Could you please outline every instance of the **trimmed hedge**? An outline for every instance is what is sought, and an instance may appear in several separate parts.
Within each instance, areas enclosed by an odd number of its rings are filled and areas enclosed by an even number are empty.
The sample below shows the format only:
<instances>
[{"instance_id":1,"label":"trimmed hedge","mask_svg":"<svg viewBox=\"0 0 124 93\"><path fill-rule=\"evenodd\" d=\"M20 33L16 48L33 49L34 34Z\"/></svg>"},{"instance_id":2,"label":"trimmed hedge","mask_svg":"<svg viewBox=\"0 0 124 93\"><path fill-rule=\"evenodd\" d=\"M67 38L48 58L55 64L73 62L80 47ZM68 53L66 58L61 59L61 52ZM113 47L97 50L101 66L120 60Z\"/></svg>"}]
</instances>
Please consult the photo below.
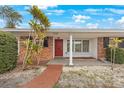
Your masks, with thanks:
<instances>
[{"instance_id":1,"label":"trimmed hedge","mask_svg":"<svg viewBox=\"0 0 124 93\"><path fill-rule=\"evenodd\" d=\"M120 48L116 48L115 57L115 63L120 64L124 64L124 49ZM112 49L108 48L106 50L106 58L109 62L111 59L111 50Z\"/></svg>"},{"instance_id":2,"label":"trimmed hedge","mask_svg":"<svg viewBox=\"0 0 124 93\"><path fill-rule=\"evenodd\" d=\"M16 67L17 60L18 50L17 42L16 38L13 34L6 32L4 32L0 31L0 73L3 73L7 71L11 70Z\"/></svg>"}]
</instances>

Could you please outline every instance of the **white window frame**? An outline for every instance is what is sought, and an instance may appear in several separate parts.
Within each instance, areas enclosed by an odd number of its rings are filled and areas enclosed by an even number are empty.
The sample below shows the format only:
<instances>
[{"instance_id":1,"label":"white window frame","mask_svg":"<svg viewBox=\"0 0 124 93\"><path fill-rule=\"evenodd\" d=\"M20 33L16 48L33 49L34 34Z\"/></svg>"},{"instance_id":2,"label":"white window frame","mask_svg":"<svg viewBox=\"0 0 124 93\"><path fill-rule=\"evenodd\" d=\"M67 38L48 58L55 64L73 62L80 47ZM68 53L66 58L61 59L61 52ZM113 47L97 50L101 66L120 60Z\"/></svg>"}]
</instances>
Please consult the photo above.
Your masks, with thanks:
<instances>
[{"instance_id":1,"label":"white window frame","mask_svg":"<svg viewBox=\"0 0 124 93\"><path fill-rule=\"evenodd\" d=\"M81 51L80 52L76 52L75 50L77 49L75 49L76 45L75 41L77 40L74 40L74 51L76 53L81 53L82 51L82 40L78 40L76 41L81 41Z\"/></svg>"},{"instance_id":2,"label":"white window frame","mask_svg":"<svg viewBox=\"0 0 124 93\"><path fill-rule=\"evenodd\" d=\"M75 39L73 40L74 44L74 47L73 45L74 49L73 53L89 53L90 51L90 40L88 39ZM75 41L77 40L81 40L81 52L75 52ZM88 52L83 52L83 40L88 40L89 42L89 46L88 49L89 47ZM66 52L68 53L70 51L67 51L67 47L70 47L68 46L67 45L68 41L69 41L71 40L66 40L67 44L66 42Z\"/></svg>"}]
</instances>

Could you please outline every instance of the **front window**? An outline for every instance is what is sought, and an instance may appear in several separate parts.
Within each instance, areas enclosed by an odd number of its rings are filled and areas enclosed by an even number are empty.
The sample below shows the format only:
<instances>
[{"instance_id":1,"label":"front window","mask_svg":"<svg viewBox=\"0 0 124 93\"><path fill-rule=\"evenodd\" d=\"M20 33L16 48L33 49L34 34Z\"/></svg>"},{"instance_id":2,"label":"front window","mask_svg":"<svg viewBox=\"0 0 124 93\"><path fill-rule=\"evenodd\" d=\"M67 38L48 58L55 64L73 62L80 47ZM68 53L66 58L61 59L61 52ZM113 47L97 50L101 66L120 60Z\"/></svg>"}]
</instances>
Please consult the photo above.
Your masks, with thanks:
<instances>
[{"instance_id":1,"label":"front window","mask_svg":"<svg viewBox=\"0 0 124 93\"><path fill-rule=\"evenodd\" d=\"M74 47L75 51L76 52L81 52L81 40L75 40L74 45L75 49Z\"/></svg>"},{"instance_id":2,"label":"front window","mask_svg":"<svg viewBox=\"0 0 124 93\"><path fill-rule=\"evenodd\" d=\"M75 52L89 52L89 40L73 40L72 45L72 51ZM70 40L67 40L67 52L69 52L70 48Z\"/></svg>"},{"instance_id":3,"label":"front window","mask_svg":"<svg viewBox=\"0 0 124 93\"><path fill-rule=\"evenodd\" d=\"M83 50L82 48L83 52L89 52L89 40L83 40L83 48L82 46Z\"/></svg>"}]
</instances>

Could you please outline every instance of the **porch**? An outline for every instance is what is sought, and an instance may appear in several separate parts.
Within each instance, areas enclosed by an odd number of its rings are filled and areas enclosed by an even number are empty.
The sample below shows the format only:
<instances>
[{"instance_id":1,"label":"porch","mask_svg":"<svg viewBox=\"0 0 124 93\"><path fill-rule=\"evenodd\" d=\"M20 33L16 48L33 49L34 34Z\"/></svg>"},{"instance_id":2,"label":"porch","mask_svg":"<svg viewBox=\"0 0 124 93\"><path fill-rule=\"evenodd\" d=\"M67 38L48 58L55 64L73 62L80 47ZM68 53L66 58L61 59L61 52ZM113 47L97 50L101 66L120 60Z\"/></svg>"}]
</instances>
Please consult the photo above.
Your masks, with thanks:
<instances>
[{"instance_id":1,"label":"porch","mask_svg":"<svg viewBox=\"0 0 124 93\"><path fill-rule=\"evenodd\" d=\"M93 58L86 59L80 58L78 59L73 59L73 65L76 66L108 66L112 64L108 62L103 62ZM61 64L65 66L69 66L69 62L70 62L68 58L56 58L54 59L49 61L47 64Z\"/></svg>"}]
</instances>

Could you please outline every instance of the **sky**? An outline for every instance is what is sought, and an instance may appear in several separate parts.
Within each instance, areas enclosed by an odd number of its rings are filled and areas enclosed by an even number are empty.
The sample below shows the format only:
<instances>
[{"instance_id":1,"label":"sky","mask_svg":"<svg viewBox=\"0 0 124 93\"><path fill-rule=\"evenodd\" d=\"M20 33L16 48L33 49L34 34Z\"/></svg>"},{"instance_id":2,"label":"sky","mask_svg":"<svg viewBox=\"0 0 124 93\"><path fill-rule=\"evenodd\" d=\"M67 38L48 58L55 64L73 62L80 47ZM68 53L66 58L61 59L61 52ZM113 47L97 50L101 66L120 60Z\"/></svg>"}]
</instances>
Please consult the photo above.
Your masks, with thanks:
<instances>
[{"instance_id":1,"label":"sky","mask_svg":"<svg viewBox=\"0 0 124 93\"><path fill-rule=\"evenodd\" d=\"M44 5L46 6L41 5L43 6L38 6L45 14L47 16L51 23L51 28L87 28L91 29L92 28L96 29L100 28L105 29L124 29L124 6L120 6L104 5ZM31 14L30 14L26 11L32 6L20 5L11 5L10 7L14 8L17 11L23 16L23 23L16 27L19 28L30 28L29 24L28 24L29 22L32 18ZM5 21L2 19L0 19L0 28L4 27L5 25Z\"/></svg>"}]
</instances>

